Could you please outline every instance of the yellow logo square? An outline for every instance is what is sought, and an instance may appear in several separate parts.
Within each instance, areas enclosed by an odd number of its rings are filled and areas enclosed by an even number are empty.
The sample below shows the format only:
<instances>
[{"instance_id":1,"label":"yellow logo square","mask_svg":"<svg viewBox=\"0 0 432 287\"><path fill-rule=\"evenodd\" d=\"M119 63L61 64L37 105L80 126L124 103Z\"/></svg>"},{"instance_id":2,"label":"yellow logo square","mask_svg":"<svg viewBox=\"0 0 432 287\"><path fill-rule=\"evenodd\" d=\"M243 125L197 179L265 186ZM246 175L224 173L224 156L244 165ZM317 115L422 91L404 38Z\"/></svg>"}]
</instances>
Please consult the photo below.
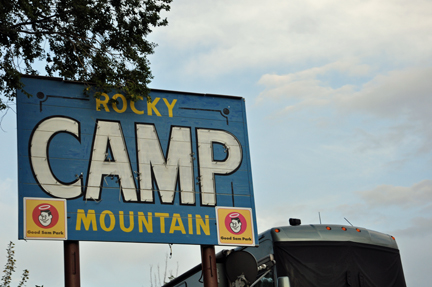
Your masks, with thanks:
<instances>
[{"instance_id":1,"label":"yellow logo square","mask_svg":"<svg viewBox=\"0 0 432 287\"><path fill-rule=\"evenodd\" d=\"M24 199L24 239L44 239L67 240L67 232L66 213L67 211L65 199L26 198L25 198Z\"/></svg>"},{"instance_id":2,"label":"yellow logo square","mask_svg":"<svg viewBox=\"0 0 432 287\"><path fill-rule=\"evenodd\" d=\"M251 246L255 246L254 230L254 226L252 218L252 212L251 208L222 207L216 207L217 226L218 234L218 241L219 245Z\"/></svg>"}]
</instances>

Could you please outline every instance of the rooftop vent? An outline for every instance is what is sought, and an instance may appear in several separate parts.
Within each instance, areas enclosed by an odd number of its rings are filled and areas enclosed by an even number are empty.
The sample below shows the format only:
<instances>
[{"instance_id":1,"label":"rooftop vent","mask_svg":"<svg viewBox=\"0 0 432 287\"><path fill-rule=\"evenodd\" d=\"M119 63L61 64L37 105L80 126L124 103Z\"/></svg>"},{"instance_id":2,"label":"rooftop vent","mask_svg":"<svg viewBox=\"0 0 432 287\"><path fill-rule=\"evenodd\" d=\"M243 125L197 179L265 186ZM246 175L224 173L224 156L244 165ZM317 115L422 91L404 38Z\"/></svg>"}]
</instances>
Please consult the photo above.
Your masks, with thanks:
<instances>
[{"instance_id":1,"label":"rooftop vent","mask_svg":"<svg viewBox=\"0 0 432 287\"><path fill-rule=\"evenodd\" d=\"M289 224L292 226L296 226L301 225L301 220L299 219L294 218L290 218L289 220Z\"/></svg>"}]
</instances>

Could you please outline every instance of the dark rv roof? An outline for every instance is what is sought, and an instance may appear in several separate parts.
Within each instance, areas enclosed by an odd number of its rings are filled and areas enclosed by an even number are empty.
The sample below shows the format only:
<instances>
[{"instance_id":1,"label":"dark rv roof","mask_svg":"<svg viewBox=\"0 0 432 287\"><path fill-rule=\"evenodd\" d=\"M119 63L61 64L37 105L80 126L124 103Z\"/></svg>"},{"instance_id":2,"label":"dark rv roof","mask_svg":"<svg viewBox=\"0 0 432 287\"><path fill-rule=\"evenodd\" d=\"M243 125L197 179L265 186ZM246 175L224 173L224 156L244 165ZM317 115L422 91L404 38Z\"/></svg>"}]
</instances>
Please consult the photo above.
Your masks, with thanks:
<instances>
[{"instance_id":1,"label":"dark rv roof","mask_svg":"<svg viewBox=\"0 0 432 287\"><path fill-rule=\"evenodd\" d=\"M396 241L393 236L364 228L358 227L339 225L322 225L318 224L316 225L312 224L310 225L286 226L273 228L261 234L259 238L263 236L271 236L275 242L298 241L347 241L381 246L391 248L398 249Z\"/></svg>"},{"instance_id":2,"label":"dark rv roof","mask_svg":"<svg viewBox=\"0 0 432 287\"><path fill-rule=\"evenodd\" d=\"M273 243L276 263L277 276L288 276L292 287L329 287L358 286L371 286L406 287L402 264L400 257L399 250L378 245L373 245L348 241L282 241Z\"/></svg>"},{"instance_id":3,"label":"dark rv roof","mask_svg":"<svg viewBox=\"0 0 432 287\"><path fill-rule=\"evenodd\" d=\"M238 96L226 95L214 94L202 93L188 92L171 90L157 89L153 89L153 88L149 91L167 93L183 94L201 96L214 97L218 97L243 99L243 97ZM26 78L31 78L45 80L57 81L61 81L67 83L83 84L94 85L91 83L87 83L78 81L64 80L63 78L57 77L40 76L26 75L21 75L21 77Z\"/></svg>"},{"instance_id":4,"label":"dark rv roof","mask_svg":"<svg viewBox=\"0 0 432 287\"><path fill-rule=\"evenodd\" d=\"M312 224L310 225L288 226L276 227L259 234L259 241L270 239L275 242L297 242L306 244L308 242L314 245L318 244L322 242L326 244L330 242L351 242L379 246L398 250L397 244L394 238L390 235L360 227L355 227L339 225L328 225ZM202 265L199 264L162 286L164 287L175 286L198 272L202 270ZM217 262L222 262L224 258L224 251L220 251L216 256ZM244 247L239 247L235 250L242 250L247 249Z\"/></svg>"}]
</instances>

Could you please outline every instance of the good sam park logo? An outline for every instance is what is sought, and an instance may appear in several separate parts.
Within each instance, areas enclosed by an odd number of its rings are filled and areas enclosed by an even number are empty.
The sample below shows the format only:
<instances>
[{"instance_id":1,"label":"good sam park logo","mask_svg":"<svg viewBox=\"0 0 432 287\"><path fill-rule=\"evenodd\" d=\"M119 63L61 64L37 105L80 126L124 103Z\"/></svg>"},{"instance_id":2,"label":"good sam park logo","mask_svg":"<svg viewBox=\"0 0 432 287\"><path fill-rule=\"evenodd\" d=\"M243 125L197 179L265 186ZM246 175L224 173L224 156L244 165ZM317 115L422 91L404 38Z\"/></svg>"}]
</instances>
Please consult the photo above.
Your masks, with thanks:
<instances>
[{"instance_id":1,"label":"good sam park logo","mask_svg":"<svg viewBox=\"0 0 432 287\"><path fill-rule=\"evenodd\" d=\"M218 241L219 245L244 245L249 246L253 244L254 240L254 233L252 221L252 210L249 208L240 208L216 207L217 218L218 234Z\"/></svg>"},{"instance_id":2,"label":"good sam park logo","mask_svg":"<svg viewBox=\"0 0 432 287\"><path fill-rule=\"evenodd\" d=\"M65 240L67 239L66 218L66 200L62 199L27 198L24 198L25 224L25 239L46 239Z\"/></svg>"}]
</instances>

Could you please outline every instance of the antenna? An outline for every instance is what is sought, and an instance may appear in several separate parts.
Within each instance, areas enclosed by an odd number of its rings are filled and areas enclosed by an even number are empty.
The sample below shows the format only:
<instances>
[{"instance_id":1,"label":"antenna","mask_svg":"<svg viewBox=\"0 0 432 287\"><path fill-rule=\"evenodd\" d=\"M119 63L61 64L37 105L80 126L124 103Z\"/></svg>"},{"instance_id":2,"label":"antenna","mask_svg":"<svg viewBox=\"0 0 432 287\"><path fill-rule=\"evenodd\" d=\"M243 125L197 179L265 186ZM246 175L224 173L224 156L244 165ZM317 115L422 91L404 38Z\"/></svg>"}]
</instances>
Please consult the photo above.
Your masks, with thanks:
<instances>
[{"instance_id":1,"label":"antenna","mask_svg":"<svg viewBox=\"0 0 432 287\"><path fill-rule=\"evenodd\" d=\"M345 220L352 226L353 226L349 220L344 217Z\"/></svg>"},{"instance_id":2,"label":"antenna","mask_svg":"<svg viewBox=\"0 0 432 287\"><path fill-rule=\"evenodd\" d=\"M321 225L322 224L321 221L320 211L319 213L318 211L319 215L319 220Z\"/></svg>"}]
</instances>

